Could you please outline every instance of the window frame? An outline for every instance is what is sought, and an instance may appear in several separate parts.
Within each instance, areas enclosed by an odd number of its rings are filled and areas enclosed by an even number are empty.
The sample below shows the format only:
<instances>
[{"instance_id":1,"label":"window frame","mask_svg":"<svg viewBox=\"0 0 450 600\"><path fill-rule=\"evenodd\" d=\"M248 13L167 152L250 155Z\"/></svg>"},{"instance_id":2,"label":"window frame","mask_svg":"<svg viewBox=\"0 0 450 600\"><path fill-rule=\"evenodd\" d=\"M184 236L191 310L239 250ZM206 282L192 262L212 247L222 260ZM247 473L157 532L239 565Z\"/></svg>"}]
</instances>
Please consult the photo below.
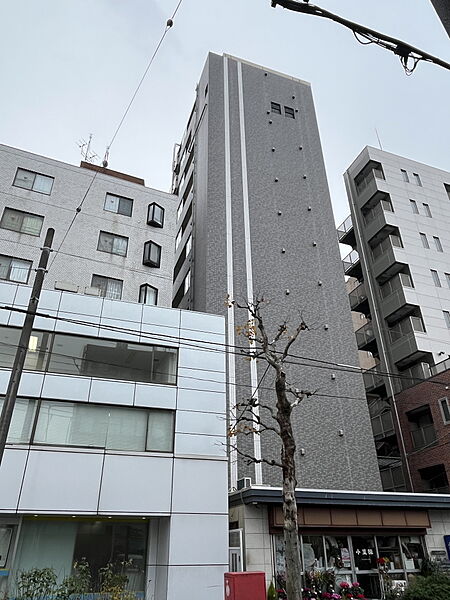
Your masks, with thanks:
<instances>
[{"instance_id":1,"label":"window frame","mask_svg":"<svg viewBox=\"0 0 450 600\"><path fill-rule=\"evenodd\" d=\"M147 216L147 225L159 228L164 228L165 213L165 209L159 203L153 202L148 205ZM160 209L162 213L162 217L160 221L155 218L155 211L156 207Z\"/></svg>"},{"instance_id":2,"label":"window frame","mask_svg":"<svg viewBox=\"0 0 450 600\"><path fill-rule=\"evenodd\" d=\"M445 310L441 311L443 312L444 320L446 324L447 329L450 329L450 312Z\"/></svg>"},{"instance_id":3,"label":"window frame","mask_svg":"<svg viewBox=\"0 0 450 600\"><path fill-rule=\"evenodd\" d=\"M420 214L419 211L416 200L410 199L409 198L410 205L412 209L413 214Z\"/></svg>"},{"instance_id":4,"label":"window frame","mask_svg":"<svg viewBox=\"0 0 450 600\"><path fill-rule=\"evenodd\" d=\"M32 269L33 261L16 257L14 257L7 255L0 254L0 258L4 258L9 259L10 263L9 262L7 273L7 277L0 277L0 281L9 281L14 283L18 283L26 285L29 281L30 275ZM14 280L9 277L12 269L11 264L13 260L19 261L23 263L28 263L29 265L26 281ZM23 268L21 267L14 267L17 268Z\"/></svg>"},{"instance_id":5,"label":"window frame","mask_svg":"<svg viewBox=\"0 0 450 600\"><path fill-rule=\"evenodd\" d=\"M15 174L12 186L17 187L21 189L25 189L29 191L32 191L46 195L51 195L55 179L54 177L45 174L20 167L18 167ZM34 189L35 182L36 180L36 176L39 176L51 180L50 190L47 192L42 191L38 189ZM34 176L32 182L31 187L22 186L17 183L17 178L20 171L23 172L28 173Z\"/></svg>"},{"instance_id":6,"label":"window frame","mask_svg":"<svg viewBox=\"0 0 450 600\"><path fill-rule=\"evenodd\" d=\"M448 399L448 397L443 397L438 400L438 401L441 412L442 417L445 424L450 424L450 407ZM442 408L445 402L446 408L447 409ZM446 413L447 411L448 417L447 419Z\"/></svg>"},{"instance_id":7,"label":"window frame","mask_svg":"<svg viewBox=\"0 0 450 600\"><path fill-rule=\"evenodd\" d=\"M442 243L441 242L439 237L437 236L433 236L434 243L437 251L442 253L443 251Z\"/></svg>"},{"instance_id":8,"label":"window frame","mask_svg":"<svg viewBox=\"0 0 450 600\"><path fill-rule=\"evenodd\" d=\"M271 101L271 113L276 114L282 115L282 105L279 103Z\"/></svg>"},{"instance_id":9,"label":"window frame","mask_svg":"<svg viewBox=\"0 0 450 600\"><path fill-rule=\"evenodd\" d=\"M40 237L44 221L44 216L39 215L32 213L28 213L28 212L5 206L3 212L2 216L0 220L0 228L26 235L30 235L36 237ZM31 233L28 231L23 231L22 228L24 217L35 217L41 220L40 223L39 233ZM18 214L21 218L20 229L13 229L15 228L5 226L4 221L5 215L7 211L13 212Z\"/></svg>"},{"instance_id":10,"label":"window frame","mask_svg":"<svg viewBox=\"0 0 450 600\"><path fill-rule=\"evenodd\" d=\"M294 108L286 106L284 106L284 115L286 118L290 118L295 119L295 112Z\"/></svg>"},{"instance_id":11,"label":"window frame","mask_svg":"<svg viewBox=\"0 0 450 600\"><path fill-rule=\"evenodd\" d=\"M404 182L409 183L410 183L409 175L405 169L400 169L400 170L402 174L402 178Z\"/></svg>"},{"instance_id":12,"label":"window frame","mask_svg":"<svg viewBox=\"0 0 450 600\"><path fill-rule=\"evenodd\" d=\"M117 278L113 278L96 274L93 274L91 278L91 287L98 289L102 291L102 288L97 286L98 285L94 285L94 277L96 277L105 280L106 286L105 290L105 294L100 294L100 298L101 297L113 300L121 300L123 292L123 280ZM107 288L109 281L121 282L121 289L120 296L119 298L111 297L107 295L108 291Z\"/></svg>"},{"instance_id":13,"label":"window frame","mask_svg":"<svg viewBox=\"0 0 450 600\"><path fill-rule=\"evenodd\" d=\"M435 287L441 288L442 286L439 275L438 271L434 269L430 269L430 274L431 272L432 277Z\"/></svg>"},{"instance_id":14,"label":"window frame","mask_svg":"<svg viewBox=\"0 0 450 600\"><path fill-rule=\"evenodd\" d=\"M162 246L158 244L152 240L148 240L150 241L145 242L144 247L142 263L146 266L153 268L160 268L161 266L162 250ZM158 258L156 261L151 259L151 252L152 246L157 248L158 254Z\"/></svg>"},{"instance_id":15,"label":"window frame","mask_svg":"<svg viewBox=\"0 0 450 600\"><path fill-rule=\"evenodd\" d=\"M98 239L97 250L101 252L123 257L127 257L128 249L129 237L123 236L102 230L100 230ZM126 240L126 246L125 253L123 254L114 250L114 243L116 239L121 240ZM104 249L100 248L100 244L102 236L108 236L112 238L111 251Z\"/></svg>"},{"instance_id":16,"label":"window frame","mask_svg":"<svg viewBox=\"0 0 450 600\"><path fill-rule=\"evenodd\" d=\"M146 306L157 306L159 290L155 287L147 283L145 283L140 286L139 290L138 303L142 304ZM145 299L147 296L147 292L149 288L155 291L155 303L153 304L148 303L142 300L141 299L143 291L145 295Z\"/></svg>"},{"instance_id":17,"label":"window frame","mask_svg":"<svg viewBox=\"0 0 450 600\"><path fill-rule=\"evenodd\" d=\"M119 214L123 216L131 217L133 212L134 204L134 200L120 195L109 192L106 192L103 208L104 211L109 212L115 214ZM106 207L108 196L118 199L118 211L110 210ZM120 210L121 201L125 201L129 203L130 209L130 213L124 212Z\"/></svg>"},{"instance_id":18,"label":"window frame","mask_svg":"<svg viewBox=\"0 0 450 600\"><path fill-rule=\"evenodd\" d=\"M422 187L423 187L423 185L419 174L417 173L413 173L413 176L414 182L417 186Z\"/></svg>"},{"instance_id":19,"label":"window frame","mask_svg":"<svg viewBox=\"0 0 450 600\"><path fill-rule=\"evenodd\" d=\"M425 233L421 232L419 232L419 235L424 249L430 249L430 247L427 235Z\"/></svg>"},{"instance_id":20,"label":"window frame","mask_svg":"<svg viewBox=\"0 0 450 600\"><path fill-rule=\"evenodd\" d=\"M422 203L422 205L424 209L425 216L429 218L432 218L432 215L430 207L428 203Z\"/></svg>"}]
</instances>

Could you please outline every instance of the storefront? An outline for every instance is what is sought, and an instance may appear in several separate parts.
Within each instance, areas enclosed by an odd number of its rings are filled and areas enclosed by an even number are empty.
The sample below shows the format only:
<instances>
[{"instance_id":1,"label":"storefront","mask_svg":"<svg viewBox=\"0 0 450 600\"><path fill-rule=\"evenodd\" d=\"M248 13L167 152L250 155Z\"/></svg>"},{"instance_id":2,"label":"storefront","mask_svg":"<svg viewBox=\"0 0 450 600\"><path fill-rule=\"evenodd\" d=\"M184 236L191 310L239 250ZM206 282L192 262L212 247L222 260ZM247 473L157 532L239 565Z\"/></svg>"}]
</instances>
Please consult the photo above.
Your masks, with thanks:
<instances>
[{"instance_id":1,"label":"storefront","mask_svg":"<svg viewBox=\"0 0 450 600\"><path fill-rule=\"evenodd\" d=\"M311 587L314 581L327 582L337 587L342 582L359 582L369 600L382 598L382 589L386 578L401 589L413 575L419 573L422 561L439 543L447 526L441 524L445 514L450 521L450 495L438 495L396 494L380 492L362 492L297 490L300 550L301 554L303 587ZM274 581L279 589L284 587L285 571L281 493L280 488L259 488L251 487L230 496L230 519L232 528L242 530L242 570L265 570L268 582ZM441 521L438 527L433 521L435 514Z\"/></svg>"}]
</instances>

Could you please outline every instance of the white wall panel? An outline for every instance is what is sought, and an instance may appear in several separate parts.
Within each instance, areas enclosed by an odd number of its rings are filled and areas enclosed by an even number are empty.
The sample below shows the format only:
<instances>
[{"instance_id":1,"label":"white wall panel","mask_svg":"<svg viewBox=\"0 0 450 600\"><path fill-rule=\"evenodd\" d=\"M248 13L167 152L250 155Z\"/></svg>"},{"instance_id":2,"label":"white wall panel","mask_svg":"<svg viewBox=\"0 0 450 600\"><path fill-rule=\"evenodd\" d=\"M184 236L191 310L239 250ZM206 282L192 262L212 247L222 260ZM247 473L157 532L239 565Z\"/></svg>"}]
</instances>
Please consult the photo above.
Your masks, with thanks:
<instances>
[{"instance_id":1,"label":"white wall panel","mask_svg":"<svg viewBox=\"0 0 450 600\"><path fill-rule=\"evenodd\" d=\"M166 386L161 386L149 384L136 384L135 399L135 406L171 409L176 409L177 388L173 386L172 387Z\"/></svg>"},{"instance_id":2,"label":"white wall panel","mask_svg":"<svg viewBox=\"0 0 450 600\"><path fill-rule=\"evenodd\" d=\"M173 514L171 520L171 540L169 554L169 565L176 565L225 564L228 560L228 515Z\"/></svg>"},{"instance_id":3,"label":"white wall panel","mask_svg":"<svg viewBox=\"0 0 450 600\"><path fill-rule=\"evenodd\" d=\"M103 454L99 453L86 453L61 451L31 450L18 509L25 511L76 513L91 512L95 513L97 509Z\"/></svg>"},{"instance_id":4,"label":"white wall panel","mask_svg":"<svg viewBox=\"0 0 450 600\"><path fill-rule=\"evenodd\" d=\"M226 397L224 393L191 389L178 389L178 401L177 403L178 409L185 410L196 410L206 412L214 412L216 413L225 412L225 407ZM223 384L215 384L219 386Z\"/></svg>"},{"instance_id":5,"label":"white wall panel","mask_svg":"<svg viewBox=\"0 0 450 600\"><path fill-rule=\"evenodd\" d=\"M224 573L228 571L228 564L221 566L191 566L169 567L168 578L168 589L167 600L179 600L187 596L186 590L195 590L195 600L223 600L224 594Z\"/></svg>"},{"instance_id":6,"label":"white wall panel","mask_svg":"<svg viewBox=\"0 0 450 600\"><path fill-rule=\"evenodd\" d=\"M5 451L2 463L0 467L0 511L6 512L9 511L16 511L27 455L27 450L18 448L14 449L8 447Z\"/></svg>"},{"instance_id":7,"label":"white wall panel","mask_svg":"<svg viewBox=\"0 0 450 600\"><path fill-rule=\"evenodd\" d=\"M104 299L100 298L83 295L80 295L66 292L62 294L59 310L63 312L73 313L72 318L76 315L84 315L81 320L85 320L84 316L88 315L100 317Z\"/></svg>"},{"instance_id":8,"label":"white wall panel","mask_svg":"<svg viewBox=\"0 0 450 600\"><path fill-rule=\"evenodd\" d=\"M142 319L142 323L148 323L161 326L178 328L180 324L180 311L179 310L150 306L147 305L143 307Z\"/></svg>"},{"instance_id":9,"label":"white wall panel","mask_svg":"<svg viewBox=\"0 0 450 600\"><path fill-rule=\"evenodd\" d=\"M21 377L18 393L19 396L27 396L38 397L40 396L44 379L44 375L42 373L24 372Z\"/></svg>"},{"instance_id":10,"label":"white wall panel","mask_svg":"<svg viewBox=\"0 0 450 600\"><path fill-rule=\"evenodd\" d=\"M209 331L223 332L225 325L224 317L217 315L213 315L205 313L183 310L181 313L181 329L183 330L187 329L210 332ZM187 337L184 331L183 332L183 337Z\"/></svg>"},{"instance_id":11,"label":"white wall panel","mask_svg":"<svg viewBox=\"0 0 450 600\"><path fill-rule=\"evenodd\" d=\"M59 375L53 375L45 374L42 396L48 398L52 398L64 400L69 400L88 401L89 392L91 383L91 378L74 377Z\"/></svg>"},{"instance_id":12,"label":"white wall panel","mask_svg":"<svg viewBox=\"0 0 450 600\"><path fill-rule=\"evenodd\" d=\"M171 500L172 465L173 461L171 457L163 458L148 456L106 455L101 488L99 510L108 512L148 514L153 513L170 512Z\"/></svg>"},{"instance_id":13,"label":"white wall panel","mask_svg":"<svg viewBox=\"0 0 450 600\"><path fill-rule=\"evenodd\" d=\"M135 383L130 383L96 379L92 379L89 397L89 402L132 406L134 401L134 393Z\"/></svg>"},{"instance_id":14,"label":"white wall panel","mask_svg":"<svg viewBox=\"0 0 450 600\"><path fill-rule=\"evenodd\" d=\"M174 469L173 512L200 513L222 513L227 514L228 508L228 496L227 461L184 459L175 459Z\"/></svg>"},{"instance_id":15,"label":"white wall panel","mask_svg":"<svg viewBox=\"0 0 450 600\"><path fill-rule=\"evenodd\" d=\"M189 434L183 434L179 433L175 435L175 453L183 455L201 455L222 456L226 456L226 437Z\"/></svg>"},{"instance_id":16,"label":"white wall panel","mask_svg":"<svg viewBox=\"0 0 450 600\"><path fill-rule=\"evenodd\" d=\"M206 370L224 372L225 368L225 357L223 353L210 350L198 350L190 348L185 348L181 347L179 353L179 367L188 367L192 369Z\"/></svg>"},{"instance_id":17,"label":"white wall panel","mask_svg":"<svg viewBox=\"0 0 450 600\"><path fill-rule=\"evenodd\" d=\"M224 414L213 414L215 413L205 414L201 412L184 411L178 410L176 421L176 432L181 433L195 433L208 435L225 436L226 434L226 418Z\"/></svg>"},{"instance_id":18,"label":"white wall panel","mask_svg":"<svg viewBox=\"0 0 450 600\"><path fill-rule=\"evenodd\" d=\"M141 321L143 305L135 303L126 303L115 300L105 299L103 303L103 307L101 317L123 321L128 321L140 324ZM131 328L134 328L130 322L127 326Z\"/></svg>"}]
</instances>

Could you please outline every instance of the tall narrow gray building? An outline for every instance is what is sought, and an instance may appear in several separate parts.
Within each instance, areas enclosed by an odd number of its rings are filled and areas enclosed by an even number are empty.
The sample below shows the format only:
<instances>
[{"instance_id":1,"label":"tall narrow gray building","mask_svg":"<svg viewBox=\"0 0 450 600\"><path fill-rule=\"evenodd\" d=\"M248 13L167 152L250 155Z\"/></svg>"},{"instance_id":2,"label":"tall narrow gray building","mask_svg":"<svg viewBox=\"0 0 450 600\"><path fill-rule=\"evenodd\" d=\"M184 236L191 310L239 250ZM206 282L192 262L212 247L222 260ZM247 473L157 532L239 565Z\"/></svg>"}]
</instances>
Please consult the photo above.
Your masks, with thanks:
<instances>
[{"instance_id":1,"label":"tall narrow gray building","mask_svg":"<svg viewBox=\"0 0 450 600\"><path fill-rule=\"evenodd\" d=\"M247 343L235 330L248 319L247 311L226 307L228 297L244 302L263 296L268 301L264 313L267 326L273 333L285 317L294 328L301 315L310 328L293 348L295 359L289 369L290 381L301 388L317 390L317 394L300 405L294 416L298 447L298 476L301 487L344 489L379 489L380 484L363 383L360 375L350 371L344 365L357 365L357 354L342 271L311 89L309 83L227 55L209 54L197 88L197 97L181 144L175 148L173 190L180 198L178 209L173 306L226 315L228 345L227 385L229 408L250 395L266 402L273 401L271 370L264 377L265 363L246 362L233 348ZM264 464L247 464L231 451L231 488L244 477L250 477L253 485L281 485L281 472ZM244 453L279 458L279 441L268 436L251 435L239 439L238 446Z\"/></svg>"}]
</instances>

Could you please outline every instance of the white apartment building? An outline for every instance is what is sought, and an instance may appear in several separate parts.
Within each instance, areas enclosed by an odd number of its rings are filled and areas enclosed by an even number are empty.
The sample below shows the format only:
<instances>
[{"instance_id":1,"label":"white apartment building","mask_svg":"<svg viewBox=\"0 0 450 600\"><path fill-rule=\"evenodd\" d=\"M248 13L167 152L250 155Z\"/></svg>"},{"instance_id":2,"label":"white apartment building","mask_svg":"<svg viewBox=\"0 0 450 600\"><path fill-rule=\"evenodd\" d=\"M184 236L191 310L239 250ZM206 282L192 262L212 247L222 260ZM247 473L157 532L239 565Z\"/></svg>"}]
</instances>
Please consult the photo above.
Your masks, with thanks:
<instances>
[{"instance_id":1,"label":"white apartment building","mask_svg":"<svg viewBox=\"0 0 450 600\"><path fill-rule=\"evenodd\" d=\"M40 316L35 321L3 462L0 469L0 591L13 597L18 573L35 568L53 567L59 582L71 573L74 562L85 558L90 564L93 580L109 561L128 579L128 590L147 600L178 600L183 597L194 597L198 600L223 600L223 573L228 569L227 540L228 523L225 400L224 317L44 289L39 307ZM27 307L31 287L2 281L0 287L0 399L5 393L24 315L12 309Z\"/></svg>"},{"instance_id":2,"label":"white apartment building","mask_svg":"<svg viewBox=\"0 0 450 600\"><path fill-rule=\"evenodd\" d=\"M83 162L79 167L6 146L0 144L0 279L26 284L35 265L48 227L56 229L53 248L60 251L52 253L44 286L48 288L163 306L171 306L176 201L174 196L146 187L145 180Z\"/></svg>"}]
</instances>

